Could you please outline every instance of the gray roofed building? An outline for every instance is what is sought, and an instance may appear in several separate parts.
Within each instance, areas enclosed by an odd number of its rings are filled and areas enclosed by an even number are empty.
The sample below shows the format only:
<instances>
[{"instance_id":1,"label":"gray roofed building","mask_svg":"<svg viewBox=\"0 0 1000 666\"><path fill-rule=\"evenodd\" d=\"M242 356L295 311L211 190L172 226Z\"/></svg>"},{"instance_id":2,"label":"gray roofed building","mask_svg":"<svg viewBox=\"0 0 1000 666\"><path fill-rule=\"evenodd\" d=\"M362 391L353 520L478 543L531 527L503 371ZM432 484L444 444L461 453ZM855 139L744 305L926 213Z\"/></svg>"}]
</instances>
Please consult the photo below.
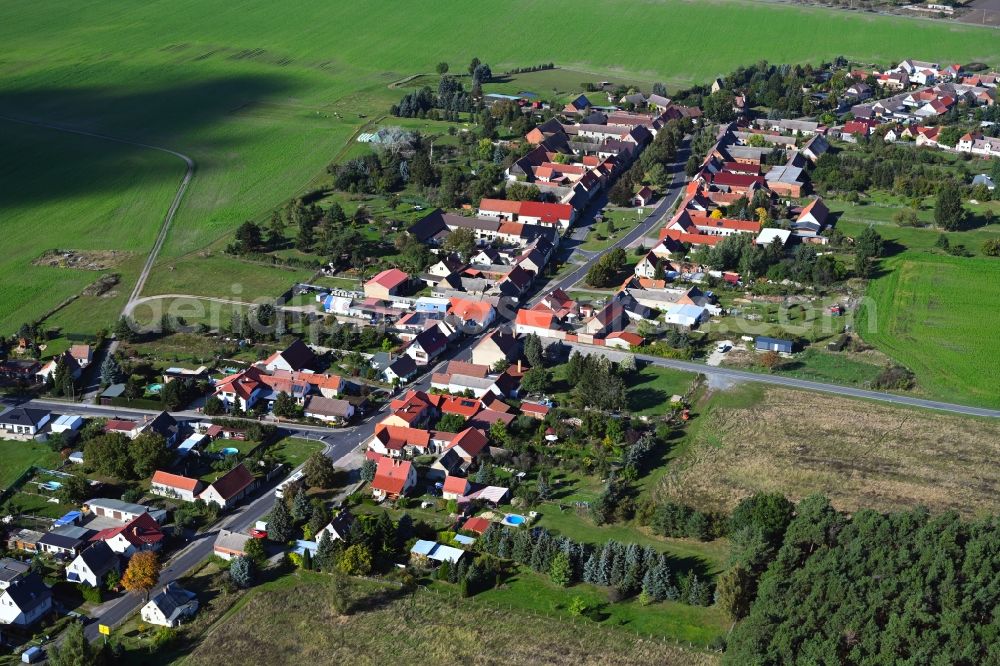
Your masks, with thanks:
<instances>
[{"instance_id":1,"label":"gray roofed building","mask_svg":"<svg viewBox=\"0 0 1000 666\"><path fill-rule=\"evenodd\" d=\"M166 586L157 594L142 608L141 615L144 620L152 624L170 627L176 627L185 619L194 614L198 608L198 602L194 593L184 589L175 583L171 583Z\"/></svg>"},{"instance_id":2,"label":"gray roofed building","mask_svg":"<svg viewBox=\"0 0 1000 666\"><path fill-rule=\"evenodd\" d=\"M30 626L52 607L52 592L37 573L29 573L12 584L0 594L0 624L11 624L21 626Z\"/></svg>"},{"instance_id":3,"label":"gray roofed building","mask_svg":"<svg viewBox=\"0 0 1000 666\"><path fill-rule=\"evenodd\" d=\"M94 515L106 517L122 522L127 522L144 513L148 513L161 525L168 515L166 510L135 503L131 503L112 498L95 498L88 500L85 504Z\"/></svg>"},{"instance_id":4,"label":"gray roofed building","mask_svg":"<svg viewBox=\"0 0 1000 666\"><path fill-rule=\"evenodd\" d=\"M5 589L10 586L13 582L22 577L30 571L30 564L7 557L0 559L0 590Z\"/></svg>"}]
</instances>

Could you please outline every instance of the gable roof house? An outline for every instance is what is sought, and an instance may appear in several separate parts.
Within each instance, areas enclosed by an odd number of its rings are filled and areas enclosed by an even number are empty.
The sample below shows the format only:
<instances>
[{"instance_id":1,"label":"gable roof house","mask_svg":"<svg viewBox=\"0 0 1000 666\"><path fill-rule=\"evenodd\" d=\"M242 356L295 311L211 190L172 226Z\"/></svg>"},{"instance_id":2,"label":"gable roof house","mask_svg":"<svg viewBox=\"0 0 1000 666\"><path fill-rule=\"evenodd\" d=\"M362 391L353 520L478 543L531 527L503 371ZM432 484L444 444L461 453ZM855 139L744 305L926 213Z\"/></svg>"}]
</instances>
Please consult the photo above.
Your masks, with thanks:
<instances>
[{"instance_id":1,"label":"gable roof house","mask_svg":"<svg viewBox=\"0 0 1000 666\"><path fill-rule=\"evenodd\" d=\"M142 608L140 614L143 620L150 624L173 628L179 626L183 620L192 616L197 612L199 604L195 594L182 588L175 583L170 583L150 599Z\"/></svg>"},{"instance_id":2,"label":"gable roof house","mask_svg":"<svg viewBox=\"0 0 1000 666\"><path fill-rule=\"evenodd\" d=\"M112 571L120 571L121 565L119 555L113 551L105 541L97 541L82 551L66 568L66 579L70 582L88 585L95 588L101 587L107 574Z\"/></svg>"},{"instance_id":3,"label":"gable roof house","mask_svg":"<svg viewBox=\"0 0 1000 666\"><path fill-rule=\"evenodd\" d=\"M816 233L820 232L827 224L829 220L829 210L821 198L817 197L804 207L801 211L793 225L794 229L799 230L804 230Z\"/></svg>"},{"instance_id":4,"label":"gable roof house","mask_svg":"<svg viewBox=\"0 0 1000 666\"><path fill-rule=\"evenodd\" d=\"M322 536L323 532L329 533L331 541L344 540L347 536L353 522L353 515L346 509L340 511L316 536L315 541L319 542Z\"/></svg>"},{"instance_id":5,"label":"gable roof house","mask_svg":"<svg viewBox=\"0 0 1000 666\"><path fill-rule=\"evenodd\" d=\"M355 408L351 403L345 400L327 398L320 396L311 396L306 401L304 407L304 416L331 423L345 423L355 415Z\"/></svg>"},{"instance_id":6,"label":"gable roof house","mask_svg":"<svg viewBox=\"0 0 1000 666\"><path fill-rule=\"evenodd\" d=\"M194 501L205 484L199 479L190 478L158 470L153 475L151 481L150 492L157 495L189 501Z\"/></svg>"},{"instance_id":7,"label":"gable roof house","mask_svg":"<svg viewBox=\"0 0 1000 666\"><path fill-rule=\"evenodd\" d=\"M116 553L129 556L140 550L160 550L165 535L160 526L149 513L143 513L121 526L102 530L92 537L90 541L103 541Z\"/></svg>"},{"instance_id":8,"label":"gable roof house","mask_svg":"<svg viewBox=\"0 0 1000 666\"><path fill-rule=\"evenodd\" d=\"M454 450L465 462L470 462L482 455L489 452L488 440L481 430L473 428L467 428L454 437L447 450Z\"/></svg>"},{"instance_id":9,"label":"gable roof house","mask_svg":"<svg viewBox=\"0 0 1000 666\"><path fill-rule=\"evenodd\" d=\"M391 425L382 422L376 425L375 432L368 442L367 446L369 450L383 456L397 458L433 452L434 446L431 437L431 431L422 429Z\"/></svg>"},{"instance_id":10,"label":"gable roof house","mask_svg":"<svg viewBox=\"0 0 1000 666\"><path fill-rule=\"evenodd\" d=\"M269 372L274 372L275 370L298 371L311 366L315 359L313 351L300 339L296 339L285 349L274 353L264 361L264 368Z\"/></svg>"},{"instance_id":11,"label":"gable roof house","mask_svg":"<svg viewBox=\"0 0 1000 666\"><path fill-rule=\"evenodd\" d=\"M222 529L218 533L213 546L213 553L217 556L225 560L231 560L234 558L246 555L246 543L252 539L249 535Z\"/></svg>"},{"instance_id":12,"label":"gable roof house","mask_svg":"<svg viewBox=\"0 0 1000 666\"><path fill-rule=\"evenodd\" d=\"M381 300L389 300L403 289L409 280L409 275L403 271L395 268L391 268L379 273L365 283L364 288L364 293L367 298L375 298Z\"/></svg>"},{"instance_id":13,"label":"gable roof house","mask_svg":"<svg viewBox=\"0 0 1000 666\"><path fill-rule=\"evenodd\" d=\"M405 353L413 359L418 366L426 365L447 349L448 337L437 325L428 328L417 335L406 347Z\"/></svg>"},{"instance_id":14,"label":"gable roof house","mask_svg":"<svg viewBox=\"0 0 1000 666\"><path fill-rule=\"evenodd\" d=\"M32 625L52 609L52 593L37 573L30 573L12 584L0 594L0 624L28 627Z\"/></svg>"},{"instance_id":15,"label":"gable roof house","mask_svg":"<svg viewBox=\"0 0 1000 666\"><path fill-rule=\"evenodd\" d=\"M488 328L496 318L496 311L492 304L487 301L477 301L453 297L450 301L448 313L452 319L465 334L476 334Z\"/></svg>"},{"instance_id":16,"label":"gable roof house","mask_svg":"<svg viewBox=\"0 0 1000 666\"><path fill-rule=\"evenodd\" d=\"M82 373L82 369L77 359L73 357L70 351L68 349L58 356L53 358L44 365L37 373L38 380L43 382L48 380L54 373L59 359L62 359L66 365L73 379L78 379Z\"/></svg>"},{"instance_id":17,"label":"gable roof house","mask_svg":"<svg viewBox=\"0 0 1000 666\"><path fill-rule=\"evenodd\" d=\"M238 503L256 487L256 479L241 462L231 470L208 486L199 494L198 498L206 502L214 503L224 509L230 508Z\"/></svg>"},{"instance_id":18,"label":"gable roof house","mask_svg":"<svg viewBox=\"0 0 1000 666\"><path fill-rule=\"evenodd\" d=\"M404 354L389 363L382 371L382 376L384 380L390 383L398 382L401 383L408 381L418 370L416 363L412 357Z\"/></svg>"},{"instance_id":19,"label":"gable roof house","mask_svg":"<svg viewBox=\"0 0 1000 666\"><path fill-rule=\"evenodd\" d=\"M385 457L378 460L374 479L371 484L373 495L377 501L381 501L385 499L395 499L405 494L416 484L417 476L415 468L411 462Z\"/></svg>"},{"instance_id":20,"label":"gable roof house","mask_svg":"<svg viewBox=\"0 0 1000 666\"><path fill-rule=\"evenodd\" d=\"M49 411L22 407L15 407L0 415L0 434L9 439L26 440L32 439L49 423L50 415Z\"/></svg>"},{"instance_id":21,"label":"gable roof house","mask_svg":"<svg viewBox=\"0 0 1000 666\"><path fill-rule=\"evenodd\" d=\"M0 590L7 589L11 584L27 575L31 570L30 564L9 557L0 558Z\"/></svg>"},{"instance_id":22,"label":"gable roof house","mask_svg":"<svg viewBox=\"0 0 1000 666\"><path fill-rule=\"evenodd\" d=\"M472 490L472 485L467 478L458 477L451 475L445 477L442 488L442 498L448 500L453 499L457 500L468 494Z\"/></svg>"},{"instance_id":23,"label":"gable roof house","mask_svg":"<svg viewBox=\"0 0 1000 666\"><path fill-rule=\"evenodd\" d=\"M218 397L226 408L237 405L244 411L250 410L264 394L269 393L269 388L262 379L263 373L259 368L253 366L226 377L216 382L214 395Z\"/></svg>"},{"instance_id":24,"label":"gable roof house","mask_svg":"<svg viewBox=\"0 0 1000 666\"><path fill-rule=\"evenodd\" d=\"M472 349L472 363L493 368L498 362L515 363L521 355L521 343L515 334L503 332L497 329L482 338Z\"/></svg>"}]
</instances>

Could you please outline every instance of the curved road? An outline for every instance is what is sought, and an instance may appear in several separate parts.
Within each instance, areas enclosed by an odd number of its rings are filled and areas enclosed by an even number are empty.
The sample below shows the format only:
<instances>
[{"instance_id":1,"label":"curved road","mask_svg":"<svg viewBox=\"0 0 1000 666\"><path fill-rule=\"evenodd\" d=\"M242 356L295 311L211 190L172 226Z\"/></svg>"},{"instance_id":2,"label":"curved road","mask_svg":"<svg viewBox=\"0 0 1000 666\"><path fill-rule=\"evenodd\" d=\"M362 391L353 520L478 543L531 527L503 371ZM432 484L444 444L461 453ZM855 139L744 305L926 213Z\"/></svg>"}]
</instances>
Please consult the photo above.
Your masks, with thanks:
<instances>
[{"instance_id":1,"label":"curved road","mask_svg":"<svg viewBox=\"0 0 1000 666\"><path fill-rule=\"evenodd\" d=\"M50 123L28 120L0 115L0 119L21 124L74 134L166 153L185 161L186 171L181 183L167 211L157 237L123 311L123 315L129 313L142 290L158 254L162 247L171 224L175 216L185 192L194 174L196 165L192 158L182 153L163 147L72 128Z\"/></svg>"}]
</instances>

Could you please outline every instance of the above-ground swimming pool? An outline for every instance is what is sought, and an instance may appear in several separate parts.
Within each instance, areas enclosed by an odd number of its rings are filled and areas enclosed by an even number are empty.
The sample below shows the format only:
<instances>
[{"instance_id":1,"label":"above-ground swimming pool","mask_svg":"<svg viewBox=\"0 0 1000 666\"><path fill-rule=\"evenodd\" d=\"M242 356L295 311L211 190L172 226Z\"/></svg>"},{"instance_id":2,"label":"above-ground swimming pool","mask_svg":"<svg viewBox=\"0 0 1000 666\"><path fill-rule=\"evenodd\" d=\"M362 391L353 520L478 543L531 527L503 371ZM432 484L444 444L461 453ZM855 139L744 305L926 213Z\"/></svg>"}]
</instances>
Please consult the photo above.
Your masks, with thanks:
<instances>
[{"instance_id":1,"label":"above-ground swimming pool","mask_svg":"<svg viewBox=\"0 0 1000 666\"><path fill-rule=\"evenodd\" d=\"M231 447L227 447L220 450L222 454L228 456L235 455L239 453L239 449Z\"/></svg>"},{"instance_id":2,"label":"above-ground swimming pool","mask_svg":"<svg viewBox=\"0 0 1000 666\"><path fill-rule=\"evenodd\" d=\"M61 482L55 481L46 481L44 482L40 482L39 485L43 489L51 491L58 491L62 486Z\"/></svg>"},{"instance_id":3,"label":"above-ground swimming pool","mask_svg":"<svg viewBox=\"0 0 1000 666\"><path fill-rule=\"evenodd\" d=\"M507 525L514 526L519 526L525 523L526 519L524 516L516 514L508 514L504 516L504 517L502 522Z\"/></svg>"}]
</instances>

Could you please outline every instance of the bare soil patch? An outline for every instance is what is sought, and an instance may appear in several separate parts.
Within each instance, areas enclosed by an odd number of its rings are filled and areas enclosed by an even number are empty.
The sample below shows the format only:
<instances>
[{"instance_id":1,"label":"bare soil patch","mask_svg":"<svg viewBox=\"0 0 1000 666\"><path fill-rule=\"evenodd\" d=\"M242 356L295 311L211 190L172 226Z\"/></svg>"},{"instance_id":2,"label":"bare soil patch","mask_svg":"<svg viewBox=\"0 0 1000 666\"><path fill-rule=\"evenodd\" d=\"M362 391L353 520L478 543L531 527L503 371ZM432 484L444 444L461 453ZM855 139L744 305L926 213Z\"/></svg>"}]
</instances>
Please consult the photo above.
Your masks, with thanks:
<instances>
[{"instance_id":1,"label":"bare soil patch","mask_svg":"<svg viewBox=\"0 0 1000 666\"><path fill-rule=\"evenodd\" d=\"M110 269L118 265L132 254L131 253L112 250L88 251L53 249L45 252L32 263L37 266L61 268L68 268L97 271L102 271Z\"/></svg>"}]
</instances>

